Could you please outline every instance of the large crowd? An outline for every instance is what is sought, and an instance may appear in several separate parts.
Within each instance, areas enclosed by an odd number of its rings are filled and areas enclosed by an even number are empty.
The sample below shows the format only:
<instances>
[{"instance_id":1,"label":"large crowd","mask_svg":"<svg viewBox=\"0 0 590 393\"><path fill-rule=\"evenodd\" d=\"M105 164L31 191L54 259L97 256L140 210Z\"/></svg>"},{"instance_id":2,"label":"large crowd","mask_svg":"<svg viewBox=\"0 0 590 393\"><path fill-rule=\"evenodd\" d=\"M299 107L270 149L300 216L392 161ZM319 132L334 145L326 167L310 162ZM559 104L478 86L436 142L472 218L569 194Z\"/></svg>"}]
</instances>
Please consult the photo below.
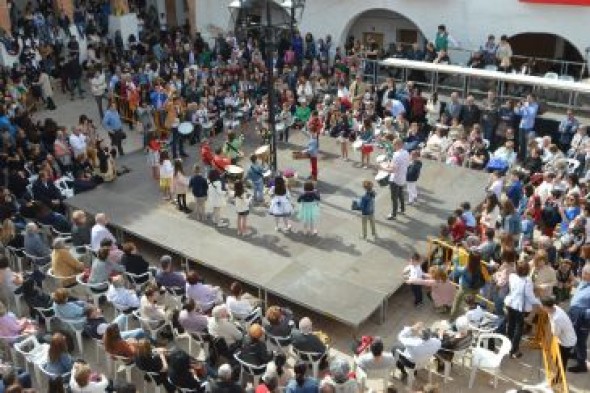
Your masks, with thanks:
<instances>
[{"instance_id":1,"label":"large crowd","mask_svg":"<svg viewBox=\"0 0 590 393\"><path fill-rule=\"evenodd\" d=\"M364 45L352 38L340 49L329 36L317 40L312 34L285 33L268 58L263 40L231 34L218 37L211 47L200 35L160 25L154 10L140 13L143 29L139 36L106 38L105 16L110 12L106 1L77 4L73 19L78 35L70 34L68 17L54 13L44 1L37 10L29 4L22 15L10 13L15 32L1 37L6 49L20 50L19 63L2 71L0 122L3 173L0 240L8 257L0 257L0 340L24 355L49 379L51 391L98 392L133 388L113 383L110 370L93 371L83 347L91 344L107 354L115 369L133 367L169 391L241 392L240 366L262 378L256 392L360 391L371 371L399 367L401 378L434 356L442 369L457 349L470 345L484 316L477 294L493 302L494 329L510 341L510 357L519 358L521 336L543 311L549 315L553 334L558 338L564 363L575 360L570 372L586 372L586 347L590 320L589 209L586 200L586 158L590 137L570 110L553 136L535 138L535 120L540 109L534 94L501 104L493 91L481 103L453 92L445 103L432 91L427 100L417 84L388 77L382 85L369 85L364 78L383 54L371 36ZM142 132L149 165L166 199L175 199L179 208L190 214L185 195L190 191L195 197L197 218L205 220L210 207L214 224L220 224L227 183L232 183L240 236L249 233L246 219L250 204L244 194L244 183L233 178L233 167L244 165L242 131L254 124L262 146L270 141L266 67L272 67L275 76L273 92L279 141L287 143L294 132L304 132L310 140L300 155L310 161L310 177L299 200L305 233L317 234L319 143L336 143L345 162L352 148L361 152L361 167L379 169L378 180L390 187L392 206L390 221L404 213L406 203L419 203L420 157L491 172L487 197L481 205L461 204L441 227L440 240L457 246L451 257L444 246L429 256L414 255L407 271L416 306L423 306L422 286L426 286L437 311L450 314L447 328L431 329L420 323L404 328L398 335L399 346L386 348L381 338L368 337L355 344L355 364L330 353L327 334L314 331L310 318L298 318L287 308L272 306L262 312L260 300L246 293L238 281L225 290L205 283L196 270L181 271L169 255L162 256L158 269L152 268L133 243L118 244L103 213L91 220L80 210L67 215L64 199L118 178L116 158L123 154L127 132ZM88 91L96 98L99 127L85 114L70 130L49 117L39 124L32 120L31 109L42 102L50 109L55 108L51 78L60 79L62 92L80 98ZM425 49L396 47L389 55L424 61L447 62L450 36L443 25ZM276 217L276 226L291 230L287 171L273 179L269 212ZM255 202L264 202L268 156L254 154L243 179L253 186ZM498 45L491 36L476 57L484 64L510 65L512 52L504 36ZM363 237L375 232L375 194L373 181L364 181L365 194L355 203L363 218ZM31 387L31 375L4 362L2 389L15 393ZM194 176L184 176L181 158L188 156L184 143L200 144L200 163ZM87 61L80 63L78 36L90 42ZM194 352L175 344L184 338L202 349ZM10 313L9 305L26 303L28 312ZM100 126L107 131L111 144L101 140ZM297 361L292 369L287 361L293 352ZM437 392L436 386L426 385L422 391ZM217 134L224 134L224 141L216 147ZM463 314L464 299L470 310Z\"/></svg>"}]
</instances>

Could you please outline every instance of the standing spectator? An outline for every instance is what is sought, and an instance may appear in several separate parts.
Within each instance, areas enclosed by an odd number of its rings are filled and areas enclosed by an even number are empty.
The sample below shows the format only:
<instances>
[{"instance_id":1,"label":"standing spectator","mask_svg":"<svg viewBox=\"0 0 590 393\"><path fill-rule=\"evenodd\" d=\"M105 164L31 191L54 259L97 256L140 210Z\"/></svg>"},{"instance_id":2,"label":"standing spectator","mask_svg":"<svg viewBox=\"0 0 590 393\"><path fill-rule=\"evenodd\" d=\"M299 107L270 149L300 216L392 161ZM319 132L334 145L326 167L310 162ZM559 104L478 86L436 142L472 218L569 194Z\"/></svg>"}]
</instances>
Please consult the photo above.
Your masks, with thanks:
<instances>
[{"instance_id":1,"label":"standing spectator","mask_svg":"<svg viewBox=\"0 0 590 393\"><path fill-rule=\"evenodd\" d=\"M467 265L463 267L459 265L459 258L454 258L453 262L455 266L455 277L457 277L459 281L459 289L455 296L449 319L453 321L460 312L460 308L462 304L464 297L468 295L474 296L478 294L480 289L484 287L485 283L489 280L489 275L486 268L481 264L481 253L474 251L469 253Z\"/></svg>"},{"instance_id":2,"label":"standing spectator","mask_svg":"<svg viewBox=\"0 0 590 393\"><path fill-rule=\"evenodd\" d=\"M555 299L552 297L541 298L541 303L544 311L548 314L552 333L558 340L562 362L564 369L567 369L567 365L571 352L577 341L576 334L572 322L565 311L557 305Z\"/></svg>"},{"instance_id":3,"label":"standing spectator","mask_svg":"<svg viewBox=\"0 0 590 393\"><path fill-rule=\"evenodd\" d=\"M367 221L371 226L371 230L374 241L377 236L376 232L375 223L374 213L375 209L375 198L376 194L373 190L373 183L369 180L364 180L363 183L363 187L365 190L365 194L361 197L359 205L362 217L362 238L365 239L367 238Z\"/></svg>"},{"instance_id":4,"label":"standing spectator","mask_svg":"<svg viewBox=\"0 0 590 393\"><path fill-rule=\"evenodd\" d=\"M447 103L445 107L444 112L447 116L449 123L453 119L457 119L461 122L461 117L463 110L462 111L463 106L460 101L459 94L458 92L452 92L450 98L450 102ZM447 124L448 125L451 123Z\"/></svg>"},{"instance_id":5,"label":"standing spectator","mask_svg":"<svg viewBox=\"0 0 590 393\"><path fill-rule=\"evenodd\" d=\"M505 299L505 303L507 310L507 337L512 341L512 348L509 355L513 358L520 358L523 354L519 351L519 347L523 332L525 314L531 311L533 307L540 304L533 291L533 281L529 278L530 268L529 263L523 262L519 262L516 266L516 272L510 275L508 280L509 292Z\"/></svg>"},{"instance_id":6,"label":"standing spectator","mask_svg":"<svg viewBox=\"0 0 590 393\"><path fill-rule=\"evenodd\" d=\"M201 173L201 169L199 165L195 165L194 169L194 173L189 182L189 187L191 190L195 200L195 204L196 216L197 220L202 221L206 220L206 204L207 200L208 188L207 180L203 177Z\"/></svg>"},{"instance_id":7,"label":"standing spectator","mask_svg":"<svg viewBox=\"0 0 590 393\"><path fill-rule=\"evenodd\" d=\"M82 133L80 127L74 127L71 134L69 138L69 142L72 149L74 158L77 158L81 156L86 154L87 146L87 136Z\"/></svg>"},{"instance_id":8,"label":"standing spectator","mask_svg":"<svg viewBox=\"0 0 590 393\"><path fill-rule=\"evenodd\" d=\"M498 61L502 66L507 68L511 66L512 50L510 44L506 35L501 35L500 42L496 51L496 57Z\"/></svg>"},{"instance_id":9,"label":"standing spectator","mask_svg":"<svg viewBox=\"0 0 590 393\"><path fill-rule=\"evenodd\" d=\"M581 279L574 293L570 303L569 317L573 323L575 333L577 339L574 351L577 364L568 368L568 371L575 373L582 373L588 372L587 361L587 343L590 330L590 264L587 263L582 270Z\"/></svg>"},{"instance_id":10,"label":"standing spectator","mask_svg":"<svg viewBox=\"0 0 590 393\"><path fill-rule=\"evenodd\" d=\"M106 79L104 73L101 69L95 71L93 76L90 81L92 94L96 101L99 113L100 118L102 119L104 118L103 103L104 95L107 89Z\"/></svg>"},{"instance_id":11,"label":"standing spectator","mask_svg":"<svg viewBox=\"0 0 590 393\"><path fill-rule=\"evenodd\" d=\"M466 97L465 104L461 107L460 118L464 127L466 133L470 133L473 125L480 122L480 118L481 114L479 108L475 102L475 99L473 95L470 95Z\"/></svg>"},{"instance_id":12,"label":"standing spectator","mask_svg":"<svg viewBox=\"0 0 590 393\"><path fill-rule=\"evenodd\" d=\"M521 116L520 125L519 123L518 139L519 157L522 161L527 157L527 147L529 140L535 136L535 129L534 131L535 121L539 107L534 94L528 94L525 102L520 102L515 109L515 113Z\"/></svg>"},{"instance_id":13,"label":"standing spectator","mask_svg":"<svg viewBox=\"0 0 590 393\"><path fill-rule=\"evenodd\" d=\"M77 56L72 56L66 66L68 78L68 83L71 97L71 101L75 99L75 90L77 90L80 99L84 99L84 91L82 88L81 82L83 70L80 64Z\"/></svg>"},{"instance_id":14,"label":"standing spectator","mask_svg":"<svg viewBox=\"0 0 590 393\"><path fill-rule=\"evenodd\" d=\"M406 183L407 173L408 167L410 163L410 157L408 152L403 149L403 141L398 138L393 142L394 150L395 151L390 162L385 170L390 171L389 182L392 204L392 213L386 218L389 220L396 220L398 209L398 202L399 204L401 214L405 214L405 203L403 195L403 188Z\"/></svg>"},{"instance_id":15,"label":"standing spectator","mask_svg":"<svg viewBox=\"0 0 590 393\"><path fill-rule=\"evenodd\" d=\"M484 138L489 141L491 149L494 149L496 145L495 144L495 136L496 128L498 123L499 109L500 104L495 92L496 91L491 90L487 92L487 96L482 102L481 124L484 132Z\"/></svg>"},{"instance_id":16,"label":"standing spectator","mask_svg":"<svg viewBox=\"0 0 590 393\"><path fill-rule=\"evenodd\" d=\"M116 105L115 101L112 101L109 107L105 113L102 123L107 131L111 141L111 145L117 148L119 155L124 155L124 153L122 145L122 141L126 138L126 134L122 130L123 125L118 111Z\"/></svg>"},{"instance_id":17,"label":"standing spectator","mask_svg":"<svg viewBox=\"0 0 590 393\"><path fill-rule=\"evenodd\" d=\"M418 195L417 181L419 179L422 166L422 162L420 161L419 154L419 150L415 150L410 153L411 160L407 170L406 180L407 184L408 200L408 204L411 205L417 201Z\"/></svg>"},{"instance_id":18,"label":"standing spectator","mask_svg":"<svg viewBox=\"0 0 590 393\"><path fill-rule=\"evenodd\" d=\"M559 147L563 152L567 152L571 146L572 140L577 131L580 126L579 122L574 116L573 109L568 109L566 113L566 117L561 121L558 129L559 135Z\"/></svg>"}]
</instances>

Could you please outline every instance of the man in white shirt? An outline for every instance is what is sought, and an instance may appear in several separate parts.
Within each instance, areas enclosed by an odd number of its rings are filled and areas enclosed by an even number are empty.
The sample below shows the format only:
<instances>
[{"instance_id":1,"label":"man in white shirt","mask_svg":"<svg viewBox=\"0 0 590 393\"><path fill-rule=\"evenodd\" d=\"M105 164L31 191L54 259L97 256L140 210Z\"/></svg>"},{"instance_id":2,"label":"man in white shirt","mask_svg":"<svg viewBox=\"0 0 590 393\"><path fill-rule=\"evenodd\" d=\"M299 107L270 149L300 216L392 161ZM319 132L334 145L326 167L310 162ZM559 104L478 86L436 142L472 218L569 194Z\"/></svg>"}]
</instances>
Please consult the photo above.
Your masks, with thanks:
<instances>
[{"instance_id":1,"label":"man in white shirt","mask_svg":"<svg viewBox=\"0 0 590 393\"><path fill-rule=\"evenodd\" d=\"M398 205L399 204L401 213L404 214L405 210L405 204L403 195L403 191L406 181L407 170L410 163L410 156L408 152L403 149L403 141L398 138L393 143L394 149L394 153L389 164L382 169L390 172L389 181L392 204L392 213L386 218L389 220L395 220L397 215Z\"/></svg>"},{"instance_id":2,"label":"man in white shirt","mask_svg":"<svg viewBox=\"0 0 590 393\"><path fill-rule=\"evenodd\" d=\"M111 285L110 285L106 295L108 301L112 303L117 309L125 311L138 308L140 306L140 302L138 296L133 290L125 288L124 283L123 277L119 275L112 278Z\"/></svg>"},{"instance_id":3,"label":"man in white shirt","mask_svg":"<svg viewBox=\"0 0 590 393\"><path fill-rule=\"evenodd\" d=\"M81 131L78 127L75 127L72 133L69 138L69 142L72 148L73 154L75 158L82 154L85 154L87 149L87 137Z\"/></svg>"},{"instance_id":4,"label":"man in white shirt","mask_svg":"<svg viewBox=\"0 0 590 393\"><path fill-rule=\"evenodd\" d=\"M560 352L564 369L567 369L567 363L570 356L571 352L577 341L577 338L572 321L563 309L556 305L555 299L552 297L549 297L541 299L542 308L548 313L552 333L557 339L559 344Z\"/></svg>"},{"instance_id":5,"label":"man in white shirt","mask_svg":"<svg viewBox=\"0 0 590 393\"><path fill-rule=\"evenodd\" d=\"M414 325L404 327L398 336L398 340L403 346L403 352L400 348L401 353L397 365L401 372L404 379L408 376L405 367L413 367L417 364L421 365L428 361L441 347L441 343L440 339L431 336L430 331L424 329L422 321ZM397 348L393 350L399 350Z\"/></svg>"},{"instance_id":6,"label":"man in white shirt","mask_svg":"<svg viewBox=\"0 0 590 393\"><path fill-rule=\"evenodd\" d=\"M551 172L547 172L544 176L543 182L538 186L535 192L539 197L541 201L541 204L544 204L547 199L551 196L551 191L553 190L555 177L556 177L555 173Z\"/></svg>"},{"instance_id":7,"label":"man in white shirt","mask_svg":"<svg viewBox=\"0 0 590 393\"><path fill-rule=\"evenodd\" d=\"M107 238L113 241L113 243L116 243L116 239L106 226L108 222L106 215L103 213L98 213L95 217L95 224L92 228L91 233L91 249L96 252L100 249L100 245L103 239Z\"/></svg>"},{"instance_id":8,"label":"man in white shirt","mask_svg":"<svg viewBox=\"0 0 590 393\"><path fill-rule=\"evenodd\" d=\"M503 190L504 184L504 180L500 171L496 171L492 173L490 181L490 186L489 186L487 191L491 193L495 194L499 201Z\"/></svg>"}]
</instances>

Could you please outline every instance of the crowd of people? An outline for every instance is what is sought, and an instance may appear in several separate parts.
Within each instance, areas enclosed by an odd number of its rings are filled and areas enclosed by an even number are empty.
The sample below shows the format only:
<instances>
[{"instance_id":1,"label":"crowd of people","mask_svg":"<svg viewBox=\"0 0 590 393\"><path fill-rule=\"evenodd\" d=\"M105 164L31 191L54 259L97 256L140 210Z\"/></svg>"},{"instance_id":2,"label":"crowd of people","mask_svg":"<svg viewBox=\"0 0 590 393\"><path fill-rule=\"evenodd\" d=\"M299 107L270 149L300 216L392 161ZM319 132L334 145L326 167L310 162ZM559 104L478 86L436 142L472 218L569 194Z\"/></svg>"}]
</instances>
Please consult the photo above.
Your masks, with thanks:
<instances>
[{"instance_id":1,"label":"crowd of people","mask_svg":"<svg viewBox=\"0 0 590 393\"><path fill-rule=\"evenodd\" d=\"M157 28L158 14L141 14L145 26L139 37L115 37L111 46L106 40L105 15L110 14L106 1L77 5L74 15L77 35L70 34L67 17L53 13L43 1L38 10L27 4L23 17L10 13L15 33L2 37L5 47L20 50L19 64L2 73L3 104L0 108L1 161L4 172L0 240L11 256L25 256L33 272L29 275L0 256L3 306L12 304L17 293L32 311L21 319L0 306L0 335L10 345L29 339L50 348L41 365L58 390L64 381L73 392L100 392L109 386L110 376L92 371L78 347L82 359L74 360L73 330L82 330L110 355L121 357L171 392L177 387L198 391L238 391L239 361L266 368L258 391L358 391L364 383L364 371L398 366L402 377L415 365L435 355L442 366L450 350L471 341L478 306L474 295L482 294L494 304L499 330L511 340L511 357L519 358L522 332L545 311L560 343L563 362L576 361L570 372L586 372L586 345L590 321L589 220L590 208L586 201L586 158L590 137L570 110L553 137L535 138L535 122L540 106L532 93L521 101L501 103L492 91L481 103L453 92L447 102L440 102L436 91L426 98L415 82L400 83L390 76L382 85L369 85L364 78L381 51L371 36L365 46L353 39L338 49L330 36L316 40L311 33L285 35L268 58L262 40L230 34L218 37L212 47L197 33L194 39L183 29ZM441 229L441 239L459 247L451 265L446 251L412 259L409 277L416 307L424 304L421 286L426 286L437 310L450 313L452 328L435 333L419 322L403 329L397 339L402 346L385 350L383 341L375 337L359 351L356 365L330 355L326 334L315 332L309 318L298 319L286 308L270 306L262 317L257 299L245 293L238 282L226 291L203 282L197 271L180 272L170 256L162 256L158 270L152 268L133 243L118 244L103 213L90 220L78 210L68 220L64 204L68 189L77 194L117 178L116 157L124 154L125 132L141 132L151 175L158 181L165 199L174 199L179 209L190 214L185 194L193 193L197 219L205 220L211 207L213 224L222 225L229 181L236 210L238 235L247 235L250 200L243 188L250 182L254 202L266 203L278 229L290 230L295 201L291 199L287 169L269 181L267 154L253 154L245 165L242 135L253 125L259 132L260 146L269 143L270 112L275 112L279 140L287 143L294 132L306 132L308 144L298 155L310 161L310 175L298 200L298 215L306 234L316 235L320 206L318 156L320 143L338 143L342 161L348 161L351 148L360 151L362 169L379 169L378 179L390 187L392 207L388 220L395 220L408 204L419 202L420 157L492 172L486 201L472 210L469 203L461 204ZM98 118L111 140L105 144L90 117L84 114L71 130L50 119L35 124L29 111L36 101L55 109L50 76L61 79L62 93L83 97L87 78L90 93L96 98ZM404 58L448 63L449 34L441 25L435 39L423 52L417 46L403 52ZM367 238L367 223L376 238L374 182L363 180L364 195L355 203L362 216L362 237ZM505 37L497 46L492 36L483 47L481 63L509 67L512 53ZM314 352L326 377L310 376L307 364L287 368L284 347L290 344L297 352ZM3 373L5 390L15 393L30 386L30 375L16 371ZM211 349L197 358L172 343L184 333ZM200 144L200 162L190 176L184 174L185 143ZM80 64L78 36L90 42L87 62ZM58 330L44 324L48 311L63 321ZM276 78L271 93L267 88L265 69L272 68ZM237 165L249 166L242 181L231 178ZM101 295L107 297L106 312L90 300ZM55 291L46 291L47 276L57 277ZM460 316L465 297L472 310ZM184 136L182 124L189 122L193 131ZM265 201L264 184L269 185L271 198ZM71 233L71 246L59 235ZM269 109L269 92L278 107ZM224 133L220 146L213 137ZM436 392L436 387L427 385L423 391ZM561 307L570 300L568 313ZM117 309L118 316L107 319Z\"/></svg>"}]
</instances>

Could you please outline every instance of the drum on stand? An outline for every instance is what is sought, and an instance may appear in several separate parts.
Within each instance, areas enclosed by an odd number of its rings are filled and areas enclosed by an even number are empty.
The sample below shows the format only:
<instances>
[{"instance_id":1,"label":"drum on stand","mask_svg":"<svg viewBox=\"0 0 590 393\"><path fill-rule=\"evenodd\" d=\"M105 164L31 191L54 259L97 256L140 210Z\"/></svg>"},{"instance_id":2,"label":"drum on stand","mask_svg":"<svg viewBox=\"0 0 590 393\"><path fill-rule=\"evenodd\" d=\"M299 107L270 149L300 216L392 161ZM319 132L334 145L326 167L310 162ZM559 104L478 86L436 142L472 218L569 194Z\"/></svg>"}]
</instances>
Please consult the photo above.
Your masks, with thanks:
<instances>
[{"instance_id":1,"label":"drum on stand","mask_svg":"<svg viewBox=\"0 0 590 393\"><path fill-rule=\"evenodd\" d=\"M182 122L178 127L178 131L180 134L185 136L190 134L193 132L194 128L193 124L190 122Z\"/></svg>"},{"instance_id":2,"label":"drum on stand","mask_svg":"<svg viewBox=\"0 0 590 393\"><path fill-rule=\"evenodd\" d=\"M388 182L389 176L389 172L383 170L379 170L376 176L375 177L375 181L382 187L384 187L388 185L389 181Z\"/></svg>"},{"instance_id":3,"label":"drum on stand","mask_svg":"<svg viewBox=\"0 0 590 393\"><path fill-rule=\"evenodd\" d=\"M230 165L226 167L226 177L228 181L233 182L239 181L243 179L244 169L239 166L235 165Z\"/></svg>"},{"instance_id":4,"label":"drum on stand","mask_svg":"<svg viewBox=\"0 0 590 393\"><path fill-rule=\"evenodd\" d=\"M284 122L280 122L275 125L275 127L277 132L281 133L285 131L286 127L285 123Z\"/></svg>"}]
</instances>

